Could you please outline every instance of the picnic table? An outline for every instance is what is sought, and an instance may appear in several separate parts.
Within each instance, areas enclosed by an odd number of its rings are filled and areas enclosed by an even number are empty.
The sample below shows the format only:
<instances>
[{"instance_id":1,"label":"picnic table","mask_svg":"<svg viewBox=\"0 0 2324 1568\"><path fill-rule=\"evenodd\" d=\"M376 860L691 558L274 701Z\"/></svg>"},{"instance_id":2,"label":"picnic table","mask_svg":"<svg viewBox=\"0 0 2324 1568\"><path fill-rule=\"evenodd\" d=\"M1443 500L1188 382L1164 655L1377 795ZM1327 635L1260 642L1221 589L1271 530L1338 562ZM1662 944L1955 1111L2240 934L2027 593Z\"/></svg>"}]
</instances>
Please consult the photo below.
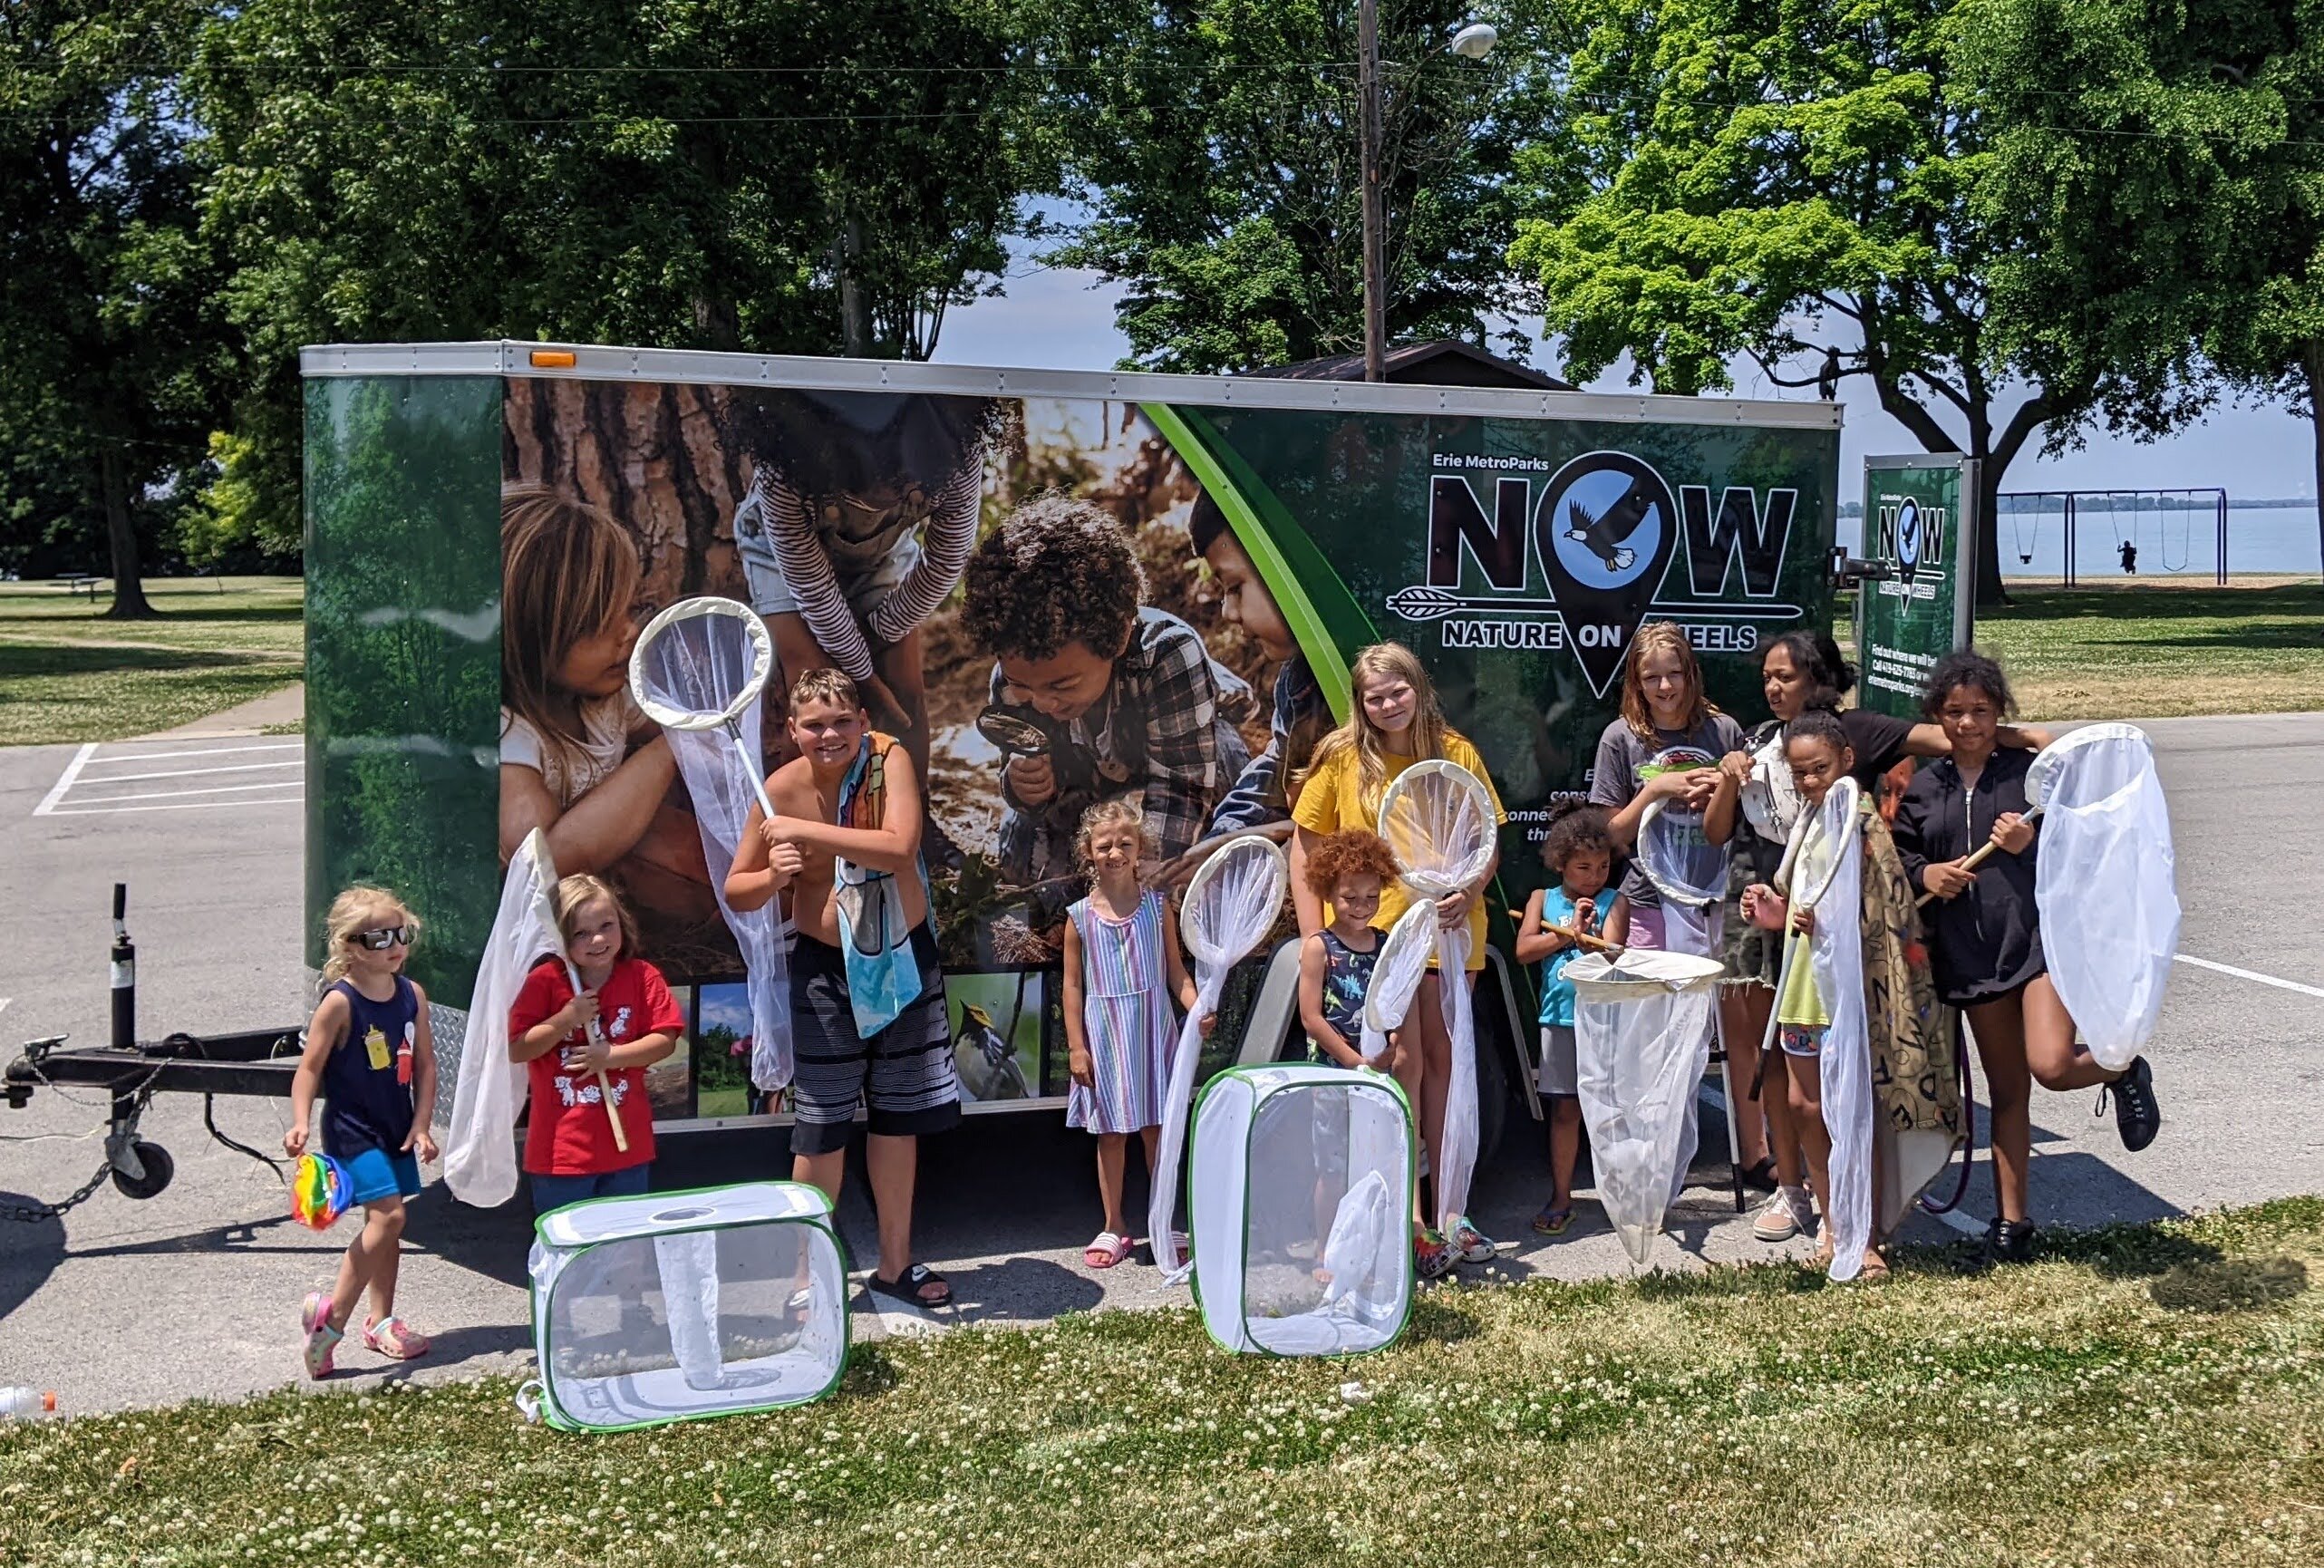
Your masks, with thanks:
<instances>
[{"instance_id":1,"label":"picnic table","mask_svg":"<svg viewBox=\"0 0 2324 1568\"><path fill-rule=\"evenodd\" d=\"M98 585L106 579L84 572L61 575L55 581L71 594L86 593L92 602L96 595Z\"/></svg>"}]
</instances>

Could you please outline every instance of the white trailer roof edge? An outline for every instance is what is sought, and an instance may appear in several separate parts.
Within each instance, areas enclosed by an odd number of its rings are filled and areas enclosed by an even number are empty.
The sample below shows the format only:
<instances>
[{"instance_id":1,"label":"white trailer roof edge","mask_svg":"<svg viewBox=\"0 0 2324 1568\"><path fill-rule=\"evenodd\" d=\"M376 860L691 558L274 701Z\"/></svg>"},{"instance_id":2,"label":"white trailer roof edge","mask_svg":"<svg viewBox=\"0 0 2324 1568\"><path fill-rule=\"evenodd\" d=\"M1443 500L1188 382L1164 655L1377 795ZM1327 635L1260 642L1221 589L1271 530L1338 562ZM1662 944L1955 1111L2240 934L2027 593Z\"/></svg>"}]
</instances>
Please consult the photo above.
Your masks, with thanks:
<instances>
[{"instance_id":1,"label":"white trailer roof edge","mask_svg":"<svg viewBox=\"0 0 2324 1568\"><path fill-rule=\"evenodd\" d=\"M1626 422L1816 430L1840 429L1842 406L1835 402L1455 387L1276 378L1015 369L923 363L527 343L499 342L313 345L301 350L301 374L312 378L403 375L485 376L798 387L828 390L1162 402L1208 406L1505 417L1550 417ZM535 351L573 356L570 365L542 366L532 362Z\"/></svg>"}]
</instances>

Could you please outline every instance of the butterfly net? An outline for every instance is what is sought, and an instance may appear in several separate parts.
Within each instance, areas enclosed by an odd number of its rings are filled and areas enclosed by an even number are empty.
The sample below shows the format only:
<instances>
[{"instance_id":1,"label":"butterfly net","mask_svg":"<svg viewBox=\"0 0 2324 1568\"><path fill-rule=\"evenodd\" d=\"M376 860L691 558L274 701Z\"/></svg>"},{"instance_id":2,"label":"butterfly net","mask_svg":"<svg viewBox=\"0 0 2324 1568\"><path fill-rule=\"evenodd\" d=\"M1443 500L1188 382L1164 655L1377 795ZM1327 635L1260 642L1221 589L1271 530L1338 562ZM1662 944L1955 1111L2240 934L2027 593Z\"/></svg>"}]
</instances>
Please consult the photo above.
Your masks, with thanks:
<instances>
[{"instance_id":1,"label":"butterfly net","mask_svg":"<svg viewBox=\"0 0 2324 1568\"><path fill-rule=\"evenodd\" d=\"M1153 1170L1148 1233L1156 1259L1168 1283L1186 1277L1171 1228L1201 1047L1200 1021L1216 1011L1229 970L1264 939L1280 912L1288 885L1288 866L1282 849L1268 839L1250 835L1230 840L1205 862L1187 886L1180 912L1181 939L1193 963L1198 997L1182 1026L1173 1050L1159 1144Z\"/></svg>"},{"instance_id":2,"label":"butterfly net","mask_svg":"<svg viewBox=\"0 0 2324 1568\"><path fill-rule=\"evenodd\" d=\"M1592 1166L1602 1205L1633 1264L1644 1264L1683 1169L1683 1148L1704 1061L1721 966L1710 958L1633 948L1616 958L1592 953L1575 958L1563 973L1575 989L1576 1091L1590 1140Z\"/></svg>"},{"instance_id":3,"label":"butterfly net","mask_svg":"<svg viewBox=\"0 0 2324 1568\"><path fill-rule=\"evenodd\" d=\"M1710 844L1705 830L1703 814L1659 800L1649 807L1640 822L1635 848L1635 864L1661 897L1667 946L1697 956L1714 956L1719 911L1726 890L1728 856L1726 846Z\"/></svg>"},{"instance_id":4,"label":"butterfly net","mask_svg":"<svg viewBox=\"0 0 2324 1568\"><path fill-rule=\"evenodd\" d=\"M1191 1188L1196 1289L1207 1329L1225 1348L1291 1356L1352 1353L1382 1347L1400 1332L1409 1307L1413 1277L1407 1235L1413 1179L1409 1114L1392 1079L1302 1062L1229 1070L1206 1089L1196 1117Z\"/></svg>"},{"instance_id":5,"label":"butterfly net","mask_svg":"<svg viewBox=\"0 0 2324 1568\"><path fill-rule=\"evenodd\" d=\"M752 1023L751 1081L760 1090L774 1092L789 1085L793 1069L787 956L778 899L746 914L728 905L721 868L731 865L753 805L771 815L761 778L762 707L758 700L772 673L772 644L763 624L748 606L725 599L705 597L682 601L654 616L634 648L630 674L632 692L641 709L661 725L693 805L714 895L743 962Z\"/></svg>"},{"instance_id":6,"label":"butterfly net","mask_svg":"<svg viewBox=\"0 0 2324 1568\"><path fill-rule=\"evenodd\" d=\"M2036 872L2036 894L2044 957L2058 994L2101 1065L2124 1070L2154 1034L2177 944L2182 914L2174 886L2174 852L2167 808L2146 735L2131 725L2104 723L2071 732L2040 753L2029 775L2029 798L2042 810Z\"/></svg>"},{"instance_id":7,"label":"butterfly net","mask_svg":"<svg viewBox=\"0 0 2324 1568\"><path fill-rule=\"evenodd\" d=\"M1380 836L1388 843L1400 868L1402 880L1417 899L1431 900L1474 886L1489 867L1496 843L1491 797L1474 774L1448 760L1430 760L1412 765L1390 784L1379 811ZM1450 1045L1451 1063L1435 1176L1440 1225L1449 1235L1464 1212L1479 1137L1474 1026L1466 977L1470 940L1466 920L1438 928L1436 945L1442 1002Z\"/></svg>"},{"instance_id":8,"label":"butterfly net","mask_svg":"<svg viewBox=\"0 0 2324 1568\"><path fill-rule=\"evenodd\" d=\"M610 1429L807 1402L837 1387L848 1340L845 1255L830 1224L828 1202L815 1189L790 1183L753 1183L683 1194L601 1201L553 1212L540 1222L529 1263L539 1384L527 1386L526 1405L562 1428Z\"/></svg>"},{"instance_id":9,"label":"butterfly net","mask_svg":"<svg viewBox=\"0 0 2324 1568\"><path fill-rule=\"evenodd\" d=\"M509 1012L532 967L546 954L564 951L549 903L557 876L543 835L536 828L520 845L507 870L500 902L481 956L455 1075L452 1108L442 1153L446 1184L457 1200L477 1206L497 1206L516 1195L519 1175L515 1137L517 1116L528 1099L528 1069L509 1058Z\"/></svg>"},{"instance_id":10,"label":"butterfly net","mask_svg":"<svg viewBox=\"0 0 2324 1568\"><path fill-rule=\"evenodd\" d=\"M1389 1046L1388 1035L1403 1028L1419 985L1437 950L1438 921L1432 903L1422 899L1410 905L1381 942L1365 995L1358 1050L1367 1062L1377 1065Z\"/></svg>"},{"instance_id":11,"label":"butterfly net","mask_svg":"<svg viewBox=\"0 0 2324 1568\"><path fill-rule=\"evenodd\" d=\"M1874 1100L1864 978L1861 922L1863 841L1858 821L1860 794L1852 780L1842 779L1830 789L1820 807L1800 818L1798 853L1794 858L1791 907L1812 907L1816 916L1806 959L1813 963L1816 989L1829 1020L1819 1055L1823 1116L1830 1137L1828 1215L1834 1250L1829 1278L1845 1282L1857 1275L1873 1231Z\"/></svg>"}]
</instances>

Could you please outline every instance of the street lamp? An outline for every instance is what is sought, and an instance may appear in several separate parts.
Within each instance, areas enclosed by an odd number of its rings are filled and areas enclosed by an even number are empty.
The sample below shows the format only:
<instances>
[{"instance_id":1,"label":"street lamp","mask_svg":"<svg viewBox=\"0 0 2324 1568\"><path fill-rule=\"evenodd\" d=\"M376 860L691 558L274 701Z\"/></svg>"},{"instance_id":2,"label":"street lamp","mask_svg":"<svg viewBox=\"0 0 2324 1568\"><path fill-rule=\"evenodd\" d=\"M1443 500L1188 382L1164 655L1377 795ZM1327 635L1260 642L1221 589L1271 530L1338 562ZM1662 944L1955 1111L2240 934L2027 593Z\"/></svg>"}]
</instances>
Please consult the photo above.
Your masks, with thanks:
<instances>
[{"instance_id":1,"label":"street lamp","mask_svg":"<svg viewBox=\"0 0 2324 1568\"><path fill-rule=\"evenodd\" d=\"M1359 0L1361 179L1362 201L1365 368L1364 380L1380 382L1385 377L1385 225L1380 169L1381 132L1381 101L1377 0ZM1498 42L1497 30L1481 21L1463 26L1450 41L1450 52L1468 60L1482 60Z\"/></svg>"}]
</instances>

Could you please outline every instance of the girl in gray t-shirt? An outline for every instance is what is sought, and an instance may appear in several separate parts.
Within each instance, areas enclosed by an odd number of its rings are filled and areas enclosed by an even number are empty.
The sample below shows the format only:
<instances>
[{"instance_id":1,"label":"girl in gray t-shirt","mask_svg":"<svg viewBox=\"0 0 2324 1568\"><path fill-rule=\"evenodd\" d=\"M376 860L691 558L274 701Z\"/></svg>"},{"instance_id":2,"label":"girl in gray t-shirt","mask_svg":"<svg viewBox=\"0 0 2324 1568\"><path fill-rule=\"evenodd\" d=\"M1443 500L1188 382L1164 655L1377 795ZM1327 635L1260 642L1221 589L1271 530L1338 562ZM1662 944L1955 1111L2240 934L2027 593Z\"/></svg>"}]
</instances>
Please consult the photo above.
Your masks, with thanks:
<instances>
[{"instance_id":1,"label":"girl in gray t-shirt","mask_svg":"<svg viewBox=\"0 0 2324 1568\"><path fill-rule=\"evenodd\" d=\"M1624 851L1633 850L1644 812L1656 799L1667 800L1666 813L1683 810L1699 816L1703 833L1712 844L1725 845L1735 826L1738 791L1718 766L1720 758L1742 745L1742 732L1734 720L1712 707L1704 694L1699 667L1681 629L1670 623L1651 623L1638 629L1626 653L1622 700L1622 716L1608 725L1601 737L1590 781L1590 800L1611 808L1609 830ZM1664 944L1661 898L1632 860L1622 886L1630 907L1627 930L1608 936L1629 945L1661 949Z\"/></svg>"}]
</instances>

